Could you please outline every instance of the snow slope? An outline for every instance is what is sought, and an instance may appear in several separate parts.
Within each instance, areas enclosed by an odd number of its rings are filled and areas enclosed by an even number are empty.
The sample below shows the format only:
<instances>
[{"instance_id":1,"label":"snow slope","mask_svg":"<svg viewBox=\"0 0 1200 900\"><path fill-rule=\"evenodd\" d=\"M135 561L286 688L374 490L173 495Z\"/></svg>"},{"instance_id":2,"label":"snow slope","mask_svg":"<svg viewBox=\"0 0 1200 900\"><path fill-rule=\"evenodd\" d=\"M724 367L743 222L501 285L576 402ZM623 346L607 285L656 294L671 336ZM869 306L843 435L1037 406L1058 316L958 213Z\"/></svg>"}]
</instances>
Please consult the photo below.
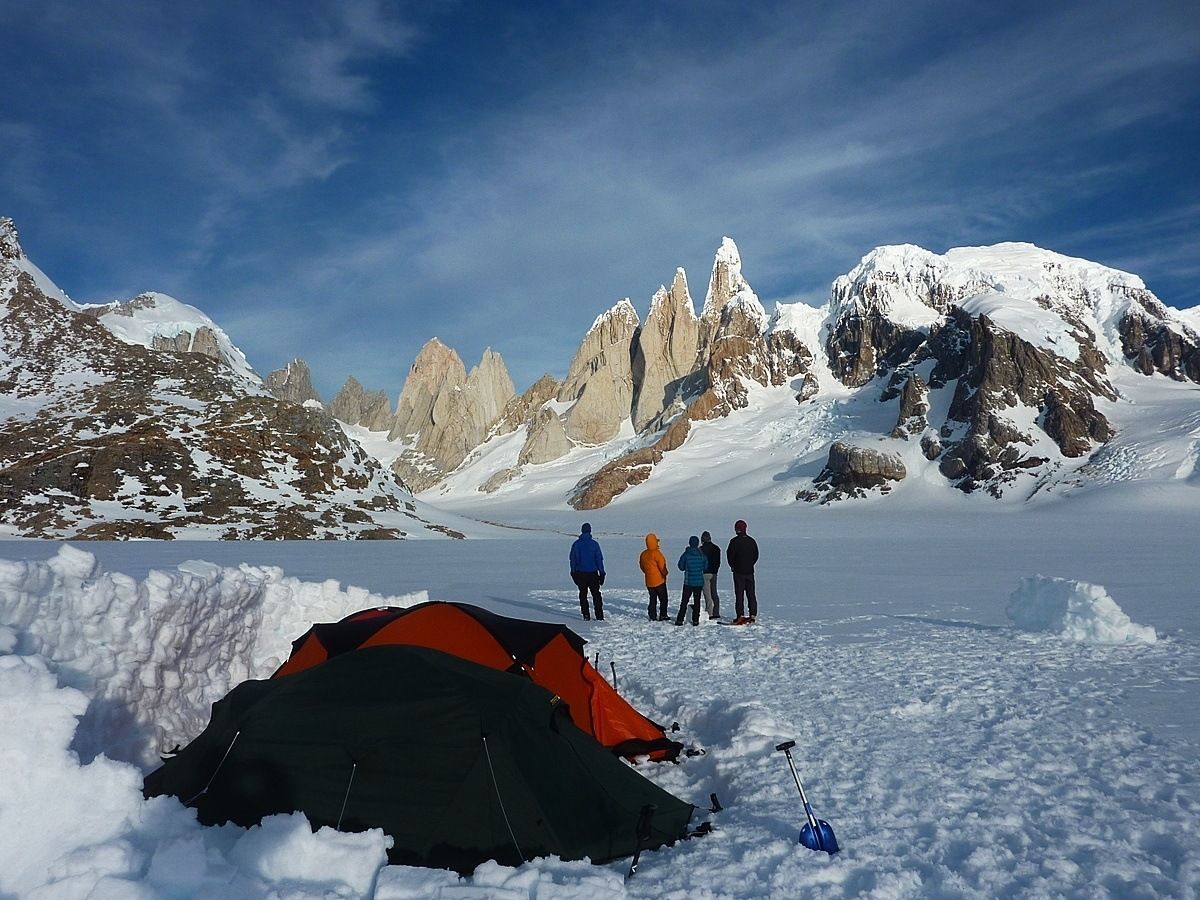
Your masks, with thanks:
<instances>
[{"instance_id":1,"label":"snow slope","mask_svg":"<svg viewBox=\"0 0 1200 900\"><path fill-rule=\"evenodd\" d=\"M127 302L118 304L87 304L83 309L112 310L100 314L99 320L111 332L123 341L153 349L157 338L173 339L188 332L194 344L196 332L203 328L211 331L216 341L221 360L250 385L262 388L262 380L250 365L243 352L234 344L225 331L203 312L168 295L156 292L146 292Z\"/></svg>"},{"instance_id":2,"label":"snow slope","mask_svg":"<svg viewBox=\"0 0 1200 900\"><path fill-rule=\"evenodd\" d=\"M1115 529L1099 516L1051 507L1018 515L946 513L942 523L879 511L839 513L797 523L784 509L746 512L764 551L759 577L761 623L753 628L648 624L636 560L641 537L613 535L607 510L594 519L608 564L605 623L581 623L565 570L568 537L514 530L513 539L411 544L95 544L91 553L33 541L0 544L0 555L28 561L0 565L0 755L6 770L28 772L15 799L0 798L0 892L26 896L203 896L230 885L224 896L754 897L777 896L868 897L1193 896L1200 875L1200 622L1185 561L1199 520L1195 509L1160 515L1152 528ZM312 623L382 602L406 604L423 588L431 598L479 602L500 612L569 623L587 637L605 672L614 661L621 691L656 720L680 722L684 740L707 751L676 766L641 766L642 773L701 806L714 791L725 806L712 835L644 856L636 878L622 882L627 865L537 860L515 870L488 864L461 883L451 873L382 866L382 835L310 834L299 816L277 817L258 829L202 828L174 800L140 800L140 765L113 759L150 760L162 741L186 740L205 721L206 704L239 677L267 675L286 646ZM1027 576L1089 581L1137 625L1156 629L1157 642L1112 645L1012 627L1006 607ZM818 814L833 825L844 851L832 859L796 846L803 811L776 742L796 738L800 771ZM652 520L671 562L692 531L710 527L721 541L731 510L699 497ZM125 689L105 688L115 660ZM180 562L201 552L215 563ZM674 612L678 576L669 581Z\"/></svg>"}]
</instances>

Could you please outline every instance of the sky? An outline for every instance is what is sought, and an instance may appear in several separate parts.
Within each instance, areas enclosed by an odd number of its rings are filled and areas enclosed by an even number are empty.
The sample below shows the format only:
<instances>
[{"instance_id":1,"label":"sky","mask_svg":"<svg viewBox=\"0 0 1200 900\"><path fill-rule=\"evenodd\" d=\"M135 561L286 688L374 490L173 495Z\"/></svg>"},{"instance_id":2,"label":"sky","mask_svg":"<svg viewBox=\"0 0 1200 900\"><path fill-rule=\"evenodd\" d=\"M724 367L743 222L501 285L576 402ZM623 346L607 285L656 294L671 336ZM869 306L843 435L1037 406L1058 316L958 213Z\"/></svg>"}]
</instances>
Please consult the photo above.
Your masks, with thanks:
<instances>
[{"instance_id":1,"label":"sky","mask_svg":"<svg viewBox=\"0 0 1200 900\"><path fill-rule=\"evenodd\" d=\"M698 306L723 235L738 241L747 279L763 301L825 303L831 282L878 244L914 243L939 253L956 246L1025 241L1136 273L1170 306L1200 305L1200 5L1185 2L854 3L409 3L357 0L281 4L3 0L0 21L6 63L0 110L0 214L15 219L26 254L78 302L100 302L158 290L203 309L225 329L263 375L301 355L327 401L348 375L395 397L420 346L436 335L474 366L489 345L502 354L520 391L546 371L560 377L595 316L628 295L644 317L653 291L683 266Z\"/></svg>"}]
</instances>

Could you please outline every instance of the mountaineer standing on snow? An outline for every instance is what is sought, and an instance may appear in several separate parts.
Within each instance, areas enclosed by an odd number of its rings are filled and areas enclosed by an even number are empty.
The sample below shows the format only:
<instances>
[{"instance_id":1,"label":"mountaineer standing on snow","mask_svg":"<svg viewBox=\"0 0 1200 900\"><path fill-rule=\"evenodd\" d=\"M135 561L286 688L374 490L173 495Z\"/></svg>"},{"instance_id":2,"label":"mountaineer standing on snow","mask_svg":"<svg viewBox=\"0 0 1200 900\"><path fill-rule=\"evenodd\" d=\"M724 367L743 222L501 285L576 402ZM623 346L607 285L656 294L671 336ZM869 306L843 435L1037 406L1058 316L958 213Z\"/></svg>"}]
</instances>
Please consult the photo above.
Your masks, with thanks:
<instances>
[{"instance_id":1,"label":"mountaineer standing on snow","mask_svg":"<svg viewBox=\"0 0 1200 900\"><path fill-rule=\"evenodd\" d=\"M685 572L683 589L679 611L675 623L676 627L683 625L689 599L692 598L692 624L696 627L699 623L699 609L704 581L705 555L699 548L699 538L692 535L689 539L689 545L679 559L678 568Z\"/></svg>"},{"instance_id":2,"label":"mountaineer standing on snow","mask_svg":"<svg viewBox=\"0 0 1200 900\"><path fill-rule=\"evenodd\" d=\"M647 549L640 554L639 561L640 567L645 576L646 584L649 595L648 615L650 621L668 621L668 596L666 584L669 570L665 558L661 552L658 537L653 533L647 533L645 540Z\"/></svg>"},{"instance_id":3,"label":"mountaineer standing on snow","mask_svg":"<svg viewBox=\"0 0 1200 900\"><path fill-rule=\"evenodd\" d=\"M754 578L754 567L759 557L758 546L754 539L747 534L747 523L743 520L739 520L734 524L735 536L727 546L726 557L733 576L736 617L733 623L737 625L750 624L756 622L757 606ZM745 615L744 599L748 600L749 617Z\"/></svg>"},{"instance_id":4,"label":"mountaineer standing on snow","mask_svg":"<svg viewBox=\"0 0 1200 900\"><path fill-rule=\"evenodd\" d=\"M719 600L716 577L721 565L721 552L719 547L712 542L710 532L704 531L701 536L701 550L706 558L703 588L705 606L709 619L719 619Z\"/></svg>"},{"instance_id":5,"label":"mountaineer standing on snow","mask_svg":"<svg viewBox=\"0 0 1200 900\"><path fill-rule=\"evenodd\" d=\"M596 620L604 620L602 597L600 589L605 577L603 557L600 545L592 538L590 523L584 523L581 528L581 534L572 545L570 553L570 564L571 578L579 589L579 599L583 620L591 620L587 598L590 589Z\"/></svg>"}]
</instances>

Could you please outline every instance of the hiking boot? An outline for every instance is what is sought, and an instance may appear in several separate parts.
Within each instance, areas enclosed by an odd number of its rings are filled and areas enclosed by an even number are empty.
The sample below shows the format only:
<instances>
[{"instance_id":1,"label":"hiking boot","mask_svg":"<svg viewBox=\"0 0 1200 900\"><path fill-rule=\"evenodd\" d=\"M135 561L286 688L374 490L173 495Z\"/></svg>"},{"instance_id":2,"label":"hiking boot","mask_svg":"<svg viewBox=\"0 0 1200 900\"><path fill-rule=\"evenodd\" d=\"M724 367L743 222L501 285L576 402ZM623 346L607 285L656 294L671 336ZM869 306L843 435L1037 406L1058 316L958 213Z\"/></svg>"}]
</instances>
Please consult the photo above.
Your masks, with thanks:
<instances>
[{"instance_id":1,"label":"hiking boot","mask_svg":"<svg viewBox=\"0 0 1200 900\"><path fill-rule=\"evenodd\" d=\"M754 624L756 621L756 617L752 616L748 618L748 624Z\"/></svg>"},{"instance_id":2,"label":"hiking boot","mask_svg":"<svg viewBox=\"0 0 1200 900\"><path fill-rule=\"evenodd\" d=\"M590 614L586 614L586 613L582 615L583 620L588 621L592 620Z\"/></svg>"},{"instance_id":3,"label":"hiking boot","mask_svg":"<svg viewBox=\"0 0 1200 900\"><path fill-rule=\"evenodd\" d=\"M742 625L747 624L749 620L744 616L737 616L732 623L734 625Z\"/></svg>"}]
</instances>

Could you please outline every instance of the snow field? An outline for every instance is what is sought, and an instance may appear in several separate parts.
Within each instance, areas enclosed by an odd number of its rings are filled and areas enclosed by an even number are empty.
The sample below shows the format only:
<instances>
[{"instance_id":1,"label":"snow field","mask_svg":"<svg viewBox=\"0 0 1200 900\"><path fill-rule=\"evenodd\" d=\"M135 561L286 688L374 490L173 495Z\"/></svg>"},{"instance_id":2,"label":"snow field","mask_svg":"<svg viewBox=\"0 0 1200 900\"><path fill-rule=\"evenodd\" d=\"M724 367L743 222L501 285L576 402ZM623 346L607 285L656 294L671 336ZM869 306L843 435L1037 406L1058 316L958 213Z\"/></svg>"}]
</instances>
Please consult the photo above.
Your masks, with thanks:
<instances>
[{"instance_id":1,"label":"snow field","mask_svg":"<svg viewBox=\"0 0 1200 900\"><path fill-rule=\"evenodd\" d=\"M901 587L866 603L843 581L844 607L806 607L799 616L764 596L759 625L743 628L648 623L642 587L619 574L624 545L604 537L614 573L606 590L606 622L580 623L576 595L546 570L557 544L525 545L520 555L507 540L387 551L428 583L440 571L447 599L471 599L506 613L568 623L587 638L604 674L615 661L619 690L653 719L682 726L677 737L707 752L673 765L642 764L638 771L701 808L714 791L727 809L712 817L715 833L643 856L637 877L625 884L626 861L603 866L541 858L513 870L489 863L465 881L443 871L384 866L385 835L313 832L300 815L273 817L257 828L201 828L176 799L141 799L141 775L153 765L159 741L187 741L207 723L208 705L244 677L265 677L308 626L366 606L416 603L424 594L391 597L331 581L303 581L274 566L185 562L132 577L105 570L94 555L65 545L43 561L0 562L0 765L22 775L18 787L0 793L0 892L23 897L624 897L1192 897L1200 883L1200 740L1193 729L1154 728L1127 715L1131 697L1200 682L1200 649L1188 631L1152 643L1101 644L1020 630L946 602L962 589L926 581L939 600L926 614L902 599L914 585L892 567ZM804 813L778 742L789 738L815 813L833 826L844 851L833 859L796 844ZM319 548L299 545L282 551L320 571ZM114 554L154 561L162 547L112 547ZM760 582L760 595L781 593L769 576ZM504 571L485 561L494 553L512 560ZM1037 578L1017 596L1040 599ZM213 553L250 553L250 548L219 545ZM783 563L786 585L804 569ZM722 592L722 612L733 614L732 598ZM671 584L671 614L678 609L677 585Z\"/></svg>"}]
</instances>

